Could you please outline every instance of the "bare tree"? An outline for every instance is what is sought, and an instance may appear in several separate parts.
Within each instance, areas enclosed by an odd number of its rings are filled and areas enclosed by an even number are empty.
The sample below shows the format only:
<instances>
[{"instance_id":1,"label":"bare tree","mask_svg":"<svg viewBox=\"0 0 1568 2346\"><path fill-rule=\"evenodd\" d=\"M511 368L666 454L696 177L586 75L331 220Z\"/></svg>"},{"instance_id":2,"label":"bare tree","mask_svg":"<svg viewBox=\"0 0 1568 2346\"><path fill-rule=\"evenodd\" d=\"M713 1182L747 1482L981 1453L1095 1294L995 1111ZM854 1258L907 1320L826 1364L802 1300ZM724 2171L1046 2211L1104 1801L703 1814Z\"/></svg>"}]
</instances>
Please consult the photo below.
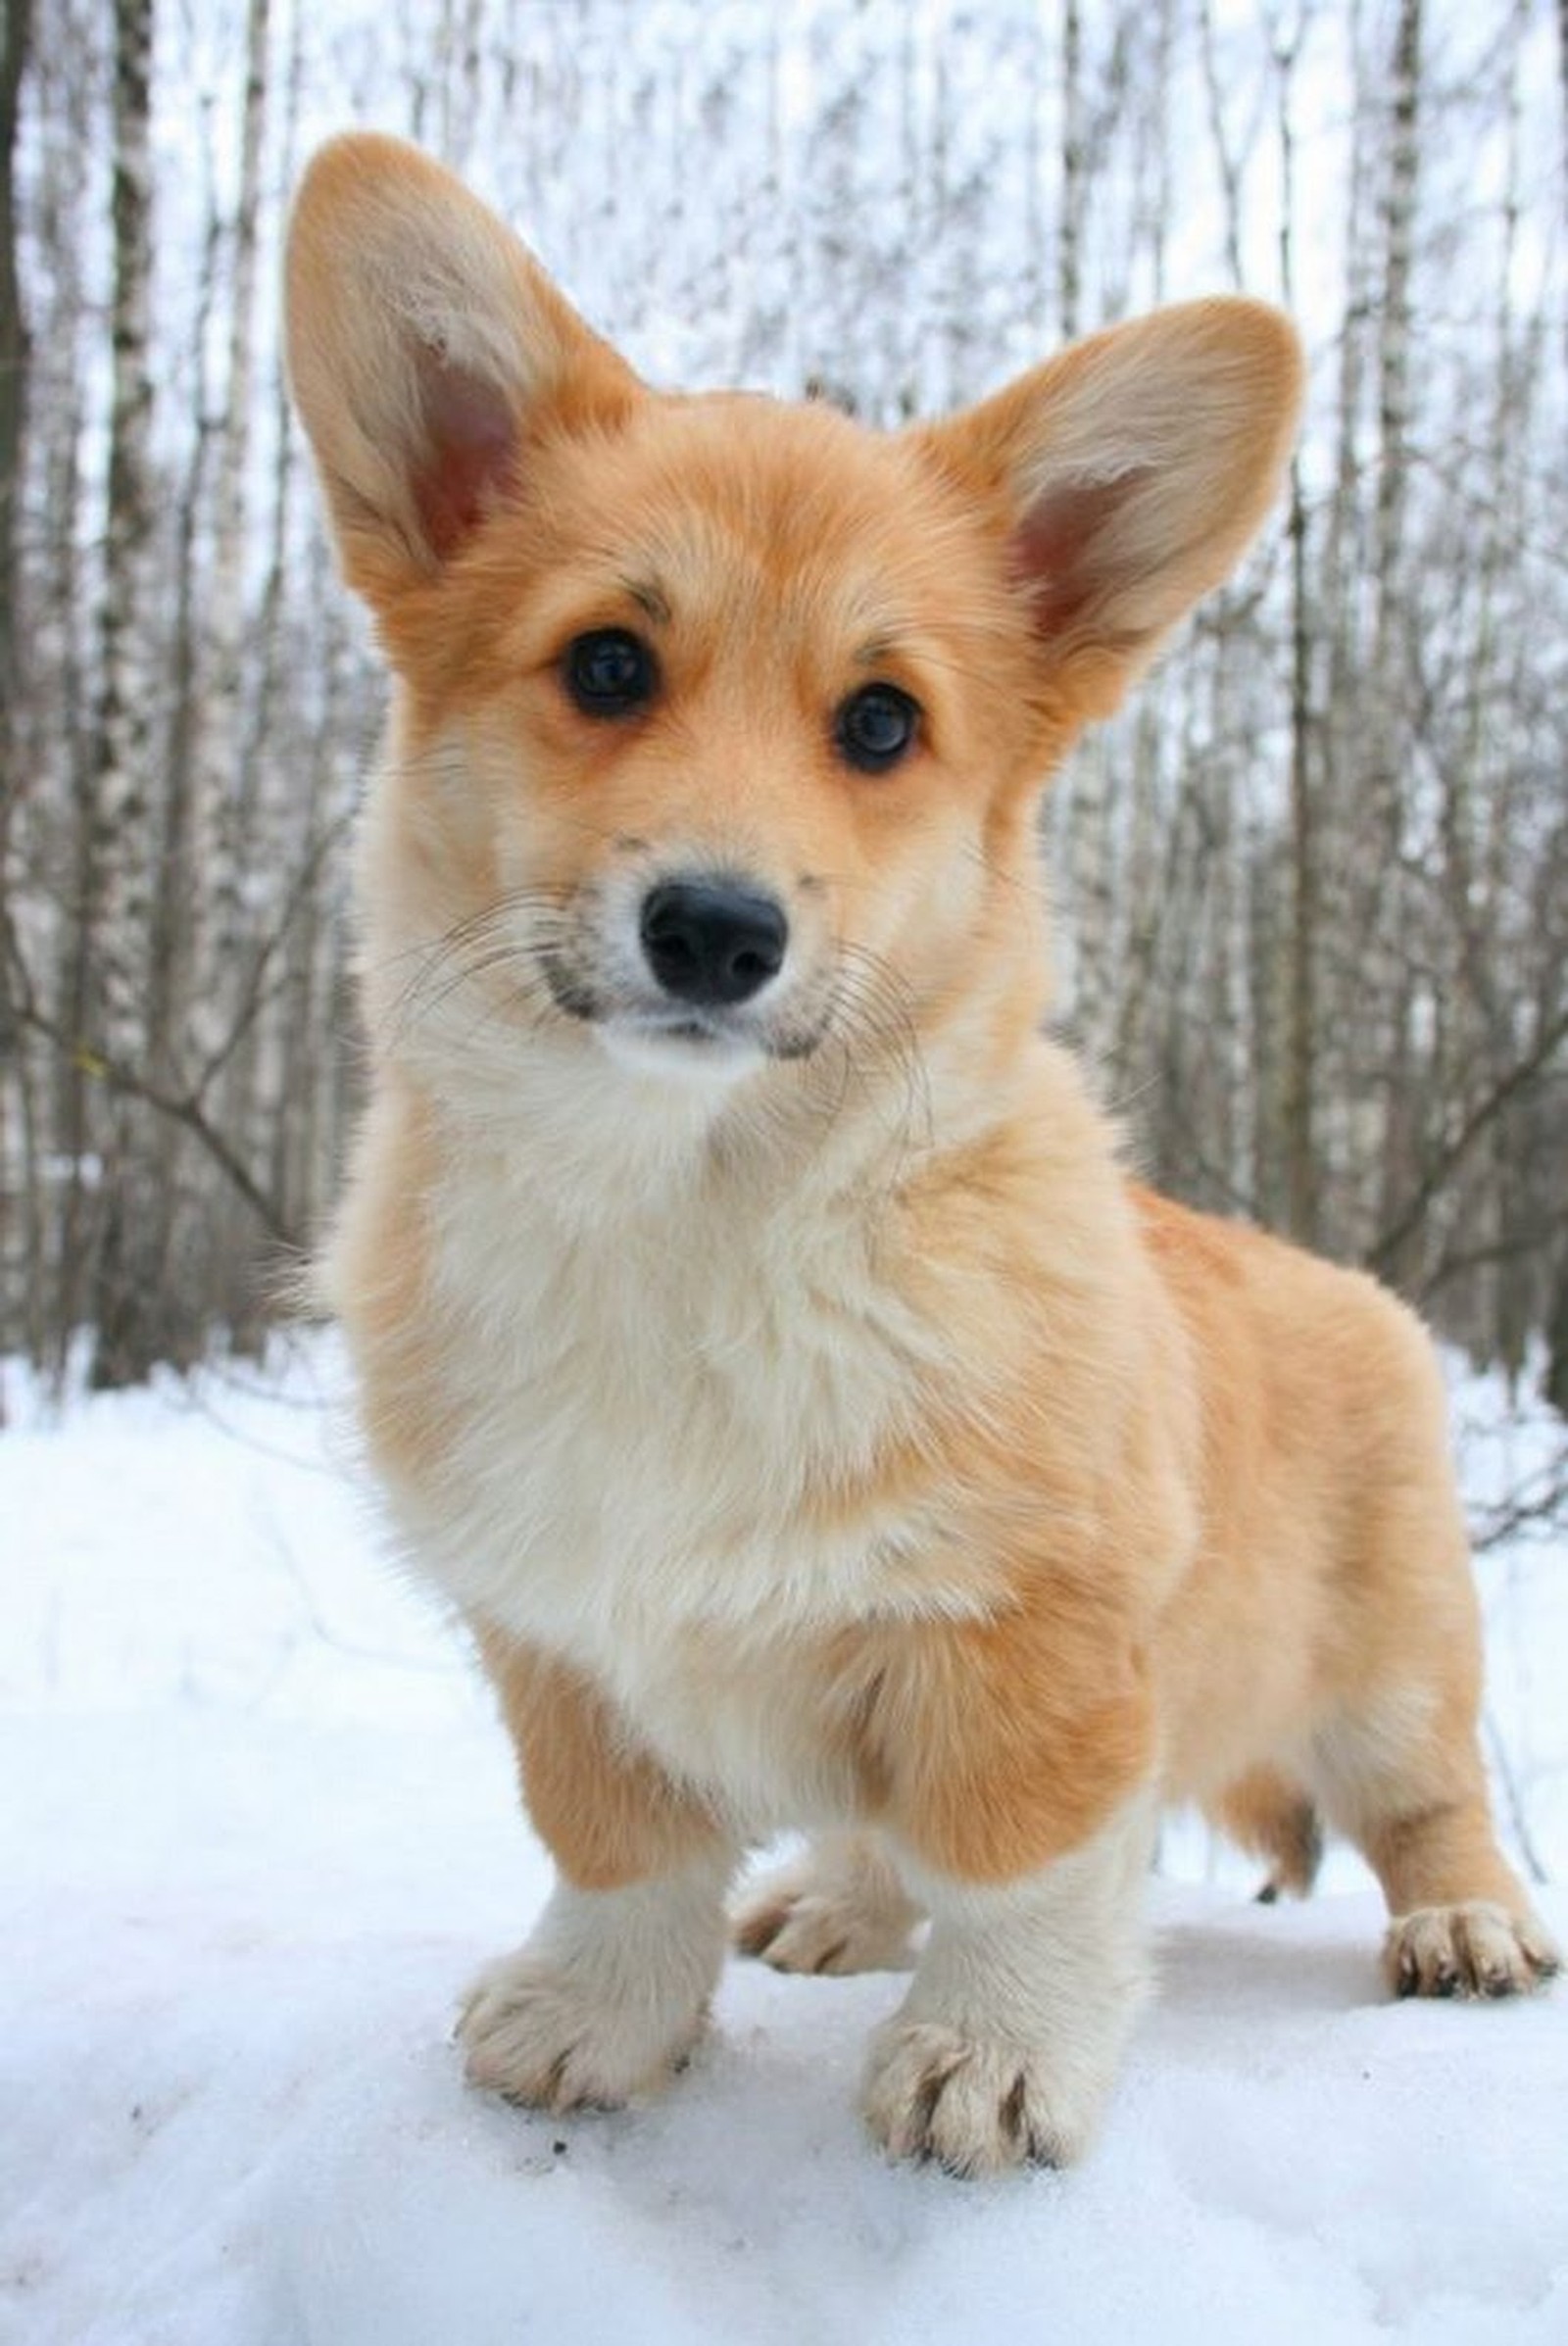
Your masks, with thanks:
<instances>
[{"instance_id":1,"label":"bare tree","mask_svg":"<svg viewBox=\"0 0 1568 2346\"><path fill-rule=\"evenodd\" d=\"M1408 704L1405 656L1409 615L1404 575L1412 435L1413 250L1421 147L1423 0L1399 0L1389 73L1389 134L1382 220L1384 240L1377 363L1378 470L1373 521L1371 688L1364 728L1365 755L1358 779L1368 821L1368 870L1374 878L1368 920L1380 953L1379 989L1385 999L1387 1037L1383 1052L1384 1141L1381 1182L1385 1216L1408 1181L1415 1151L1411 1144L1411 972L1401 942L1405 897L1401 876L1407 772L1402 755Z\"/></svg>"},{"instance_id":2,"label":"bare tree","mask_svg":"<svg viewBox=\"0 0 1568 2346\"><path fill-rule=\"evenodd\" d=\"M27 339L18 265L17 146L21 96L30 35L30 0L6 0L0 23L0 726L7 724L20 682L17 631L16 547L17 513L26 385ZM5 784L10 785L9 761L2 771Z\"/></svg>"},{"instance_id":3,"label":"bare tree","mask_svg":"<svg viewBox=\"0 0 1568 2346\"><path fill-rule=\"evenodd\" d=\"M255 389L254 346L263 146L267 107L270 0L248 0L239 147L239 180L231 226L226 389L220 429L212 524L211 573L206 602L207 668L202 691L192 861L201 881L198 906L204 931L194 1010L203 1048L216 1048L234 1007L234 973L243 939L240 888L246 784L243 768L244 634L246 621L247 499Z\"/></svg>"},{"instance_id":4,"label":"bare tree","mask_svg":"<svg viewBox=\"0 0 1568 2346\"><path fill-rule=\"evenodd\" d=\"M1318 1030L1317 974L1322 887L1313 753L1315 731L1311 643L1312 622L1308 600L1308 518L1300 448L1294 451L1289 474L1290 615L1290 867L1292 876L1287 1025L1282 1111L1286 1224L1293 1235L1311 1246L1319 1236L1319 1160L1316 1138ZM1287 307L1294 309L1298 292L1295 251L1297 191L1294 81L1305 26L1299 16L1291 26L1275 25L1274 54L1282 192L1279 239L1280 286Z\"/></svg>"},{"instance_id":5,"label":"bare tree","mask_svg":"<svg viewBox=\"0 0 1568 2346\"><path fill-rule=\"evenodd\" d=\"M151 127L154 0L116 0L114 68L112 363L113 370L100 652L102 687L87 811L88 892L81 924L83 961L89 968L87 1072L140 1064L146 1046L145 997L150 960L151 855L154 678L145 630L155 597L151 573L156 494L152 448L153 400L149 315L154 199ZM143 1216L153 1204L138 1178L147 1127L135 1097L122 1091L99 1119L104 1206L91 1299L95 1382L122 1384L150 1366L147 1283Z\"/></svg>"},{"instance_id":6,"label":"bare tree","mask_svg":"<svg viewBox=\"0 0 1568 2346\"><path fill-rule=\"evenodd\" d=\"M23 1042L13 999L13 953L6 948L10 922L9 898L13 884L12 844L20 747L15 719L22 683L18 589L18 506L26 399L27 338L19 272L16 167L21 95L28 49L30 0L6 0L0 23L0 1068L10 1061L19 1077L10 1087L0 1081L0 1198L5 1196L7 1162L22 1168L16 1186L27 1201L29 1251L42 1244L37 1218L36 1131L32 1098L22 1073Z\"/></svg>"}]
</instances>

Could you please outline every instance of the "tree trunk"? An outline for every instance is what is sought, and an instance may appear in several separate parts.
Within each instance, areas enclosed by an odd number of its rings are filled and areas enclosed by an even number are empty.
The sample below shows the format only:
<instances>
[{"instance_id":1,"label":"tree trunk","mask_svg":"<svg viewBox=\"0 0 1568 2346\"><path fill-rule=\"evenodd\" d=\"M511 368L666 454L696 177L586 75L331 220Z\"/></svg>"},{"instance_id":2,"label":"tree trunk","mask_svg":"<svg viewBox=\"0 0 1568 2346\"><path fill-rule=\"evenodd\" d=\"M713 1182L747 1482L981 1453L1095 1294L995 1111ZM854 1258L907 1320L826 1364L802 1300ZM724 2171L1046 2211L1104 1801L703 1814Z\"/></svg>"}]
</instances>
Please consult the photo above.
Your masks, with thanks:
<instances>
[{"instance_id":1,"label":"tree trunk","mask_svg":"<svg viewBox=\"0 0 1568 2346\"><path fill-rule=\"evenodd\" d=\"M90 1308L95 1337L93 1383L118 1386L143 1376L156 1356L158 1249L148 1249L148 1220L160 1211L147 1181L148 1115L133 1087L148 1049L144 1000L149 972L154 680L144 636L154 596L150 575L155 514L149 317L152 241L151 78L154 0L116 0L113 162L113 377L100 648L103 692L92 765L90 869L85 924L95 982L93 1058L110 1089L107 1111L98 1116L105 1213Z\"/></svg>"},{"instance_id":2,"label":"tree trunk","mask_svg":"<svg viewBox=\"0 0 1568 2346\"><path fill-rule=\"evenodd\" d=\"M1062 33L1061 90L1062 129L1057 262L1057 309L1062 339L1073 339L1081 330L1081 238L1083 220L1084 144L1083 116L1082 24L1079 0L1065 0L1061 18Z\"/></svg>"},{"instance_id":3,"label":"tree trunk","mask_svg":"<svg viewBox=\"0 0 1568 2346\"><path fill-rule=\"evenodd\" d=\"M22 675L17 552L19 496L26 401L27 339L17 262L16 151L22 86L27 52L29 0L5 0L0 20L0 1201L20 1193L21 1210L8 1217L14 1227L26 1219L27 1256L36 1261L39 1200L24 1042L13 998L12 922L12 821L20 787L19 730L16 721ZM0 1246L0 1329L13 1320L13 1292L28 1278L27 1259L13 1264L10 1246ZM0 1424L4 1418L4 1394L0 1392Z\"/></svg>"},{"instance_id":4,"label":"tree trunk","mask_svg":"<svg viewBox=\"0 0 1568 2346\"><path fill-rule=\"evenodd\" d=\"M28 49L30 0L5 0L0 23L0 757L4 756L21 674L17 617L17 502L25 413L27 339L17 262L16 152L22 86ZM15 779L8 758L0 769L0 822Z\"/></svg>"},{"instance_id":5,"label":"tree trunk","mask_svg":"<svg viewBox=\"0 0 1568 2346\"><path fill-rule=\"evenodd\" d=\"M244 842L241 836L245 799L243 710L246 600L247 492L254 392L254 338L262 149L266 119L270 0L249 0L238 190L232 227L226 387L218 450L207 628L210 652L201 695L193 810L192 860L202 917L202 943L196 961L198 983L193 1014L202 1054L218 1050L235 1007L235 980L244 942L245 917L240 896Z\"/></svg>"},{"instance_id":6,"label":"tree trunk","mask_svg":"<svg viewBox=\"0 0 1568 2346\"><path fill-rule=\"evenodd\" d=\"M1557 0L1558 61L1562 128L1564 178L1564 208L1568 211L1568 0Z\"/></svg>"},{"instance_id":7,"label":"tree trunk","mask_svg":"<svg viewBox=\"0 0 1568 2346\"><path fill-rule=\"evenodd\" d=\"M1415 1183L1420 1151L1413 1135L1413 979L1406 937L1406 888L1401 870L1409 740L1406 640L1412 616L1405 594L1406 539L1412 409L1410 367L1414 233L1420 158L1423 0L1399 0L1390 76L1389 141L1383 210L1383 284L1377 367L1379 464L1373 524L1373 632L1367 739L1370 754L1362 783L1368 827L1365 867L1372 883L1367 935L1375 942L1370 974L1386 1018L1382 1072L1384 1109L1378 1224L1385 1229ZM1396 1278L1408 1277L1409 1263L1393 1265Z\"/></svg>"},{"instance_id":8,"label":"tree trunk","mask_svg":"<svg viewBox=\"0 0 1568 2346\"><path fill-rule=\"evenodd\" d=\"M1286 1221L1292 1236L1310 1246L1319 1240L1319 1172L1316 1126L1318 1022L1316 997L1321 882L1312 748L1313 733L1311 633L1307 589L1307 515L1299 450L1290 466L1288 536L1290 552L1290 806L1292 900L1283 1121L1286 1181ZM1281 290L1287 309L1295 304L1295 139L1292 99L1297 49L1281 44L1275 55L1282 189L1279 248Z\"/></svg>"}]
</instances>

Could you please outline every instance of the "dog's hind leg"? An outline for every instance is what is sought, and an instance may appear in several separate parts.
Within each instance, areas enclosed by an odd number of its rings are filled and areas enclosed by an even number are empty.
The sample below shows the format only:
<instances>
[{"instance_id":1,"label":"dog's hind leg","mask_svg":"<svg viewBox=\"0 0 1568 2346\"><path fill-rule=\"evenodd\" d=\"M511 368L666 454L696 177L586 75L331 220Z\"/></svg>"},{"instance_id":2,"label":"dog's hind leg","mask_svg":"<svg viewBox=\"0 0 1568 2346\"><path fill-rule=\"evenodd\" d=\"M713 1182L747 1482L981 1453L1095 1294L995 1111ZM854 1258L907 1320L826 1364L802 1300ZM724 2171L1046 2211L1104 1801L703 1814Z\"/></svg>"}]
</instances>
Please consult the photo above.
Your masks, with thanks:
<instances>
[{"instance_id":1,"label":"dog's hind leg","mask_svg":"<svg viewBox=\"0 0 1568 2346\"><path fill-rule=\"evenodd\" d=\"M1495 1841L1478 1737L1479 1639L1473 1635L1447 1640L1429 1632L1406 1645L1396 1674L1387 1668L1341 1707L1314 1738L1313 1785L1330 1820L1360 1847L1381 1882L1391 1918L1383 1948L1390 1987L1398 1995L1502 1997L1538 1986L1560 1968L1561 1957Z\"/></svg>"},{"instance_id":2,"label":"dog's hind leg","mask_svg":"<svg viewBox=\"0 0 1568 2346\"><path fill-rule=\"evenodd\" d=\"M736 1947L783 1971L820 1975L910 1968L910 1936L923 1912L907 1895L886 1849L875 1833L847 1832L819 1836L802 1857L748 1885L732 1909L732 1933Z\"/></svg>"},{"instance_id":3,"label":"dog's hind leg","mask_svg":"<svg viewBox=\"0 0 1568 2346\"><path fill-rule=\"evenodd\" d=\"M1391 1985L1398 1995L1500 1997L1535 1988L1560 1971L1561 1955L1494 1849L1484 1804L1456 1804L1395 1820L1369 1839L1368 1853L1383 1880L1394 1919L1385 1939L1384 1962ZM1444 1885L1462 1882L1466 1895Z\"/></svg>"},{"instance_id":4,"label":"dog's hind leg","mask_svg":"<svg viewBox=\"0 0 1568 2346\"><path fill-rule=\"evenodd\" d=\"M1317 1692L1315 1723L1292 1761L1328 1821L1360 1847L1381 1882L1391 1918L1383 1952L1389 1983L1397 1995L1500 1997L1536 1986L1560 1967L1559 1956L1494 1837L1479 1737L1483 1666L1481 1618L1461 1501L1448 1457L1446 1395L1430 1344L1415 1323L1384 1299L1384 1309L1358 1321L1356 1340L1376 1354L1376 1386L1362 1385L1352 1448L1339 1457L1338 1540L1321 1584L1322 1608L1311 1662Z\"/></svg>"},{"instance_id":5,"label":"dog's hind leg","mask_svg":"<svg viewBox=\"0 0 1568 2346\"><path fill-rule=\"evenodd\" d=\"M1259 1766L1237 1779L1209 1805L1210 1820L1249 1853L1265 1860L1270 1870L1256 1896L1259 1903L1273 1903L1283 1895L1307 1897L1314 1884L1324 1851L1321 1823L1311 1797L1298 1783L1271 1767Z\"/></svg>"},{"instance_id":6,"label":"dog's hind leg","mask_svg":"<svg viewBox=\"0 0 1568 2346\"><path fill-rule=\"evenodd\" d=\"M1397 1995L1502 1997L1538 1986L1560 1968L1560 1955L1495 1842L1480 1758L1472 1743L1434 1778L1380 1777L1364 1786L1351 1832L1381 1881L1392 1919L1383 1947L1389 1984Z\"/></svg>"}]
</instances>

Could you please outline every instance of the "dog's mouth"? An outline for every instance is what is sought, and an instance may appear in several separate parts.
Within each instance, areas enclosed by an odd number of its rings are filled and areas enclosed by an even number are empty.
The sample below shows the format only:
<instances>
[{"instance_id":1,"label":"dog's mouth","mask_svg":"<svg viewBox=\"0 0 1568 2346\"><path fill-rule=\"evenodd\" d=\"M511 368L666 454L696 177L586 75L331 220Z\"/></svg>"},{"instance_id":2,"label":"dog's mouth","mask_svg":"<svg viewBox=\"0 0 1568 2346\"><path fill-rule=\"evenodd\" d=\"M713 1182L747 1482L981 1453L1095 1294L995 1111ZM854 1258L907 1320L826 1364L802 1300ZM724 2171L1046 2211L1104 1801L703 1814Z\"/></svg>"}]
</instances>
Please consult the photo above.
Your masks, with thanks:
<instances>
[{"instance_id":1,"label":"dog's mouth","mask_svg":"<svg viewBox=\"0 0 1568 2346\"><path fill-rule=\"evenodd\" d=\"M707 1022L693 1018L684 1018L671 1021L643 1021L647 1028L663 1039L703 1046L715 1043L721 1043L727 1039L720 1029Z\"/></svg>"},{"instance_id":2,"label":"dog's mouth","mask_svg":"<svg viewBox=\"0 0 1568 2346\"><path fill-rule=\"evenodd\" d=\"M829 1025L825 1007L789 1016L765 1014L748 1005L737 1008L708 1008L662 1002L586 978L558 953L547 952L540 956L544 978L554 1005L568 1018L596 1030L612 1055L678 1065L737 1068L760 1059L787 1062L809 1058L821 1043Z\"/></svg>"}]
</instances>

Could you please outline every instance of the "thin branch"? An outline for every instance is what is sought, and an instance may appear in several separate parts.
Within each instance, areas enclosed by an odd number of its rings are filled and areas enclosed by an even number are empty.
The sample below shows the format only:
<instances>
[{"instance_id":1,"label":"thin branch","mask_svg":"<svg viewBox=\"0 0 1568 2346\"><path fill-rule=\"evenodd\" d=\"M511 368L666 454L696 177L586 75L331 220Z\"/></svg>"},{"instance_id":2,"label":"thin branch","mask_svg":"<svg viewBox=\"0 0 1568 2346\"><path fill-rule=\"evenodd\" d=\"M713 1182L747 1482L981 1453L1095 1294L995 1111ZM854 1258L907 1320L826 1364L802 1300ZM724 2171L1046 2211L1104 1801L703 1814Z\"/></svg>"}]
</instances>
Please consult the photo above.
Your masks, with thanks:
<instances>
[{"instance_id":1,"label":"thin branch","mask_svg":"<svg viewBox=\"0 0 1568 2346\"><path fill-rule=\"evenodd\" d=\"M27 998L13 1005L21 1022L52 1043L83 1075L105 1083L122 1096L137 1100L191 1133L225 1178L253 1211L271 1240L294 1252L303 1244L276 1200L264 1191L204 1112L198 1096L172 1093L148 1081L137 1070L109 1057L67 1032Z\"/></svg>"},{"instance_id":2,"label":"thin branch","mask_svg":"<svg viewBox=\"0 0 1568 2346\"><path fill-rule=\"evenodd\" d=\"M1532 1529L1555 1535L1561 1528L1568 1505L1568 1447L1515 1487L1507 1500L1490 1511L1472 1531L1470 1543L1475 1553L1485 1552Z\"/></svg>"},{"instance_id":3,"label":"thin branch","mask_svg":"<svg viewBox=\"0 0 1568 2346\"><path fill-rule=\"evenodd\" d=\"M228 1063L262 1009L276 997L273 990L264 989L263 980L270 963L277 957L330 853L341 841L355 819L351 809L321 830L299 868L272 927L257 953L246 990L229 1032L208 1056L191 1087L190 1096L199 1101L205 1099L214 1081Z\"/></svg>"},{"instance_id":4,"label":"thin branch","mask_svg":"<svg viewBox=\"0 0 1568 2346\"><path fill-rule=\"evenodd\" d=\"M1468 1155L1515 1097L1534 1081L1568 1036L1567 1009L1546 1025L1530 1051L1497 1079L1467 1115L1454 1137L1430 1164L1404 1207L1363 1257L1369 1268L1385 1270L1421 1226L1431 1206Z\"/></svg>"},{"instance_id":5,"label":"thin branch","mask_svg":"<svg viewBox=\"0 0 1568 2346\"><path fill-rule=\"evenodd\" d=\"M1532 1881L1538 1885L1548 1884L1550 1877L1531 1834L1523 1797L1517 1784L1510 1757L1495 1720L1489 1708L1483 1715L1483 1730L1495 1778L1502 1791L1517 1848Z\"/></svg>"}]
</instances>

